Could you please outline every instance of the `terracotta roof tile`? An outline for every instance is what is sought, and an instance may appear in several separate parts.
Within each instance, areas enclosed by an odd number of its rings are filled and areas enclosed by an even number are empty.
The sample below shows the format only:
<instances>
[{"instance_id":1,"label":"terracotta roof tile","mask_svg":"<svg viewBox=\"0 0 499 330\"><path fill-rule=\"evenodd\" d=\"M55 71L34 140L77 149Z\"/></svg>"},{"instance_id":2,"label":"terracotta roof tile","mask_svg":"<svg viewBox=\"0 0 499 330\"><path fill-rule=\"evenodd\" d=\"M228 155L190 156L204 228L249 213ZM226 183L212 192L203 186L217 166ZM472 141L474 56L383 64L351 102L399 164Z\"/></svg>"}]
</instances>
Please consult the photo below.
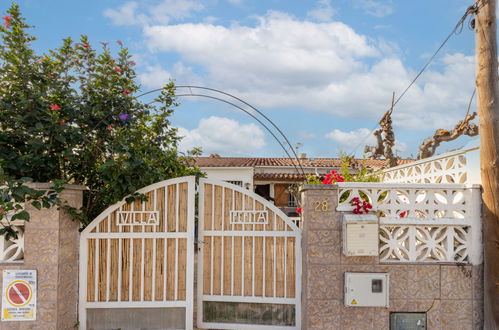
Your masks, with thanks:
<instances>
[{"instance_id":1,"label":"terracotta roof tile","mask_svg":"<svg viewBox=\"0 0 499 330\"><path fill-rule=\"evenodd\" d=\"M297 160L290 158L256 158L234 157L224 157L216 156L214 157L196 157L197 165L200 167L289 167L298 166ZM343 160L336 158L315 158L313 159L300 159L301 167L340 167ZM353 163L365 163L366 167L380 169L385 165L385 160L379 159L354 159ZM406 164L415 160L410 159L399 160L398 165Z\"/></svg>"}]
</instances>

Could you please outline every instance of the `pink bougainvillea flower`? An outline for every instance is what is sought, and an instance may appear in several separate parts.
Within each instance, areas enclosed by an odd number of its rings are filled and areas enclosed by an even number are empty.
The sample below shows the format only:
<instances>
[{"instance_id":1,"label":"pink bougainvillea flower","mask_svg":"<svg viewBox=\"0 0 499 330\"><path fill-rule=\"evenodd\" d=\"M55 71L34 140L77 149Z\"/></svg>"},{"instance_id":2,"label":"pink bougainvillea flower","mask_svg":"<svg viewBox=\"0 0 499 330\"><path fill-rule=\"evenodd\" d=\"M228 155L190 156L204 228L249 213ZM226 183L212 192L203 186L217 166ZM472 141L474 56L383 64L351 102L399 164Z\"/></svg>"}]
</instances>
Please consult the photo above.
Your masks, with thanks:
<instances>
[{"instance_id":1,"label":"pink bougainvillea flower","mask_svg":"<svg viewBox=\"0 0 499 330\"><path fill-rule=\"evenodd\" d=\"M52 104L51 106L50 104L50 109L58 111L61 110L61 107L56 104Z\"/></svg>"},{"instance_id":2,"label":"pink bougainvillea flower","mask_svg":"<svg viewBox=\"0 0 499 330\"><path fill-rule=\"evenodd\" d=\"M300 207L301 208L297 208L296 211L298 213L302 213L302 208Z\"/></svg>"},{"instance_id":3,"label":"pink bougainvillea flower","mask_svg":"<svg viewBox=\"0 0 499 330\"><path fill-rule=\"evenodd\" d=\"M105 128L108 130L112 130L113 129L112 125L109 125Z\"/></svg>"},{"instance_id":4,"label":"pink bougainvillea flower","mask_svg":"<svg viewBox=\"0 0 499 330\"><path fill-rule=\"evenodd\" d=\"M125 89L123 92L123 94L127 95L131 93L132 92L128 89Z\"/></svg>"},{"instance_id":5,"label":"pink bougainvillea flower","mask_svg":"<svg viewBox=\"0 0 499 330\"><path fill-rule=\"evenodd\" d=\"M67 123L63 120L61 120L59 124L61 126L65 126L66 124Z\"/></svg>"},{"instance_id":6,"label":"pink bougainvillea flower","mask_svg":"<svg viewBox=\"0 0 499 330\"><path fill-rule=\"evenodd\" d=\"M91 45L88 43L84 43L82 46L86 48L90 48Z\"/></svg>"},{"instance_id":7,"label":"pink bougainvillea flower","mask_svg":"<svg viewBox=\"0 0 499 330\"><path fill-rule=\"evenodd\" d=\"M11 15L4 17L1 18L4 20L4 24L6 27L10 27L11 24L10 21L11 20L13 16Z\"/></svg>"},{"instance_id":8,"label":"pink bougainvillea flower","mask_svg":"<svg viewBox=\"0 0 499 330\"><path fill-rule=\"evenodd\" d=\"M127 63L131 66L135 66L136 64L136 62L134 61L130 61Z\"/></svg>"},{"instance_id":9,"label":"pink bougainvillea flower","mask_svg":"<svg viewBox=\"0 0 499 330\"><path fill-rule=\"evenodd\" d=\"M121 73L121 69L117 67L116 68L115 66L114 71L119 73L120 71Z\"/></svg>"},{"instance_id":10,"label":"pink bougainvillea flower","mask_svg":"<svg viewBox=\"0 0 499 330\"><path fill-rule=\"evenodd\" d=\"M0 209L0 213L3 213L3 209Z\"/></svg>"},{"instance_id":11,"label":"pink bougainvillea flower","mask_svg":"<svg viewBox=\"0 0 499 330\"><path fill-rule=\"evenodd\" d=\"M51 74L47 74L47 77L50 78L56 78Z\"/></svg>"}]
</instances>

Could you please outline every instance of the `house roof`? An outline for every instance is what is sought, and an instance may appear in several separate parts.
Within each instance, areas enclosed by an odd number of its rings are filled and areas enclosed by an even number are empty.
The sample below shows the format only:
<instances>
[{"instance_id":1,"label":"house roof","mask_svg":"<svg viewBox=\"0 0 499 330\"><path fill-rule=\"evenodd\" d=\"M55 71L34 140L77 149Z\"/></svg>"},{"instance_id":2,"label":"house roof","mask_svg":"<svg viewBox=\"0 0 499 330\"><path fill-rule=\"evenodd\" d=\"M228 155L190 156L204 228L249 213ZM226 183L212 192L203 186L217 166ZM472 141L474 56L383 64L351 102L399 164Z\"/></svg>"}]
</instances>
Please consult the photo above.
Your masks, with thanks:
<instances>
[{"instance_id":1,"label":"house roof","mask_svg":"<svg viewBox=\"0 0 499 330\"><path fill-rule=\"evenodd\" d=\"M195 157L198 167L280 167L291 167L298 166L297 160L293 158L256 158L234 157L222 157L218 155L212 155L209 157ZM301 166L314 168L319 167L340 167L342 163L342 160L337 158L315 158L313 159L305 158L300 160ZM354 159L352 163L363 164L370 168L379 169L383 168L385 164L385 160L379 159ZM409 163L415 160L410 159L402 159L398 161L398 165Z\"/></svg>"}]
</instances>

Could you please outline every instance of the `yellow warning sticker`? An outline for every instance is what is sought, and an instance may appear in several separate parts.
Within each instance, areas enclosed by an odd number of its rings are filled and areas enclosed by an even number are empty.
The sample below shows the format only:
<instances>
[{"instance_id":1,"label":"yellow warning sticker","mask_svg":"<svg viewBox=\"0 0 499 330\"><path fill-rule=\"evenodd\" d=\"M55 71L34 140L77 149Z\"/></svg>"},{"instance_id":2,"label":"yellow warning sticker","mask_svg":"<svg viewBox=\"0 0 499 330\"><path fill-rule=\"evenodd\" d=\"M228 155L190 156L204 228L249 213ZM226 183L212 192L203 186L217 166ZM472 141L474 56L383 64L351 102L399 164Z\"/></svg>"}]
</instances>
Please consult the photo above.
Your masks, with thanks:
<instances>
[{"instance_id":1,"label":"yellow warning sticker","mask_svg":"<svg viewBox=\"0 0 499 330\"><path fill-rule=\"evenodd\" d=\"M357 304L356 300L354 298L351 303L353 305Z\"/></svg>"}]
</instances>

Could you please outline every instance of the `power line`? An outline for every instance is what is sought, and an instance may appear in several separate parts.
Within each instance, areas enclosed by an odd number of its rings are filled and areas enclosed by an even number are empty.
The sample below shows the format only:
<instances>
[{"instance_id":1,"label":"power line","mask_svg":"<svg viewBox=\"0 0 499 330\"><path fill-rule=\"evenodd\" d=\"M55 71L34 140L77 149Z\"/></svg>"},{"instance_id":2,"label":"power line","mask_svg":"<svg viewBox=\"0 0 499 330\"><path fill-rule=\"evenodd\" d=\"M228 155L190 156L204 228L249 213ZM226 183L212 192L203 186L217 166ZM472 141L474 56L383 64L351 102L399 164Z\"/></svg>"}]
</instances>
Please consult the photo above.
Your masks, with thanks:
<instances>
[{"instance_id":1,"label":"power line","mask_svg":"<svg viewBox=\"0 0 499 330\"><path fill-rule=\"evenodd\" d=\"M396 104L400 101L419 78L422 74L429 66L436 56L444 46L454 34L458 34L462 31L464 23L469 14L470 15L474 14L485 5L479 0L469 7L452 30L425 64L419 72L405 89L395 101L396 102L392 102L392 106L383 114L382 119L387 115L391 115ZM367 139L372 135L379 125L379 121L370 132L358 143L350 154L354 155L360 145L364 144Z\"/></svg>"}]
</instances>

